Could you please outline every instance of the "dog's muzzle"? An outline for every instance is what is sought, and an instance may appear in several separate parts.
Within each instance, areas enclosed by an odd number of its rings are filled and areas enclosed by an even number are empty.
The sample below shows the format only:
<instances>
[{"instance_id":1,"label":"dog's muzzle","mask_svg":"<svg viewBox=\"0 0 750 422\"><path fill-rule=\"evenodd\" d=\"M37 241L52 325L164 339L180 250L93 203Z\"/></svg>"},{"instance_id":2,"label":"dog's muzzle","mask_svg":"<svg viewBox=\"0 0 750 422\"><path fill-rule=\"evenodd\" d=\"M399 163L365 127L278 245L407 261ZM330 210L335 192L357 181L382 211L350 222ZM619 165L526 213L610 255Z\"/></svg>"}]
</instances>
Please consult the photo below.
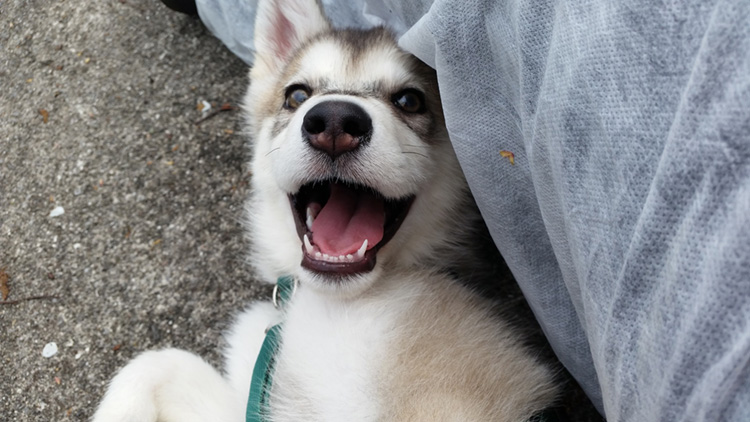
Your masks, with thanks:
<instances>
[{"instance_id":1,"label":"dog's muzzle","mask_svg":"<svg viewBox=\"0 0 750 422\"><path fill-rule=\"evenodd\" d=\"M371 271L375 266L377 253L395 234L404 220L414 199L414 195L398 198L388 198L368 185L367 180L343 180L332 173L330 177L312 180L300 187L299 191L289 196L299 236L302 243L303 258L301 265L311 271L331 276L351 275ZM351 155L348 160L356 160L363 157L352 154L370 142L373 134L373 125L371 117L362 107L352 102L340 100L327 100L319 103L310 108L304 116L301 130L304 141L333 161L347 154Z\"/></svg>"}]
</instances>

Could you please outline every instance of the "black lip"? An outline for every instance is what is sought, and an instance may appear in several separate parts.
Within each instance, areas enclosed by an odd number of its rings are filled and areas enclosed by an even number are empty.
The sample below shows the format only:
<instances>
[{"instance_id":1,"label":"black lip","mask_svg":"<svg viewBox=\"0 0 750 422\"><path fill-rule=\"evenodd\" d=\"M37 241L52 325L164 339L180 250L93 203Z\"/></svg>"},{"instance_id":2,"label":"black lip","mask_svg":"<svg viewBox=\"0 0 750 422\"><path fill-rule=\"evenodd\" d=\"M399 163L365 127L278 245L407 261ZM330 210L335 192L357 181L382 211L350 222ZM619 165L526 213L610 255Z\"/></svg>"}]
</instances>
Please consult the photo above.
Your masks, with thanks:
<instances>
[{"instance_id":1,"label":"black lip","mask_svg":"<svg viewBox=\"0 0 750 422\"><path fill-rule=\"evenodd\" d=\"M403 199L390 199L369 187L358 184L347 184L350 188L366 190L383 199L385 206L386 219L382 240L372 248L366 251L364 259L358 262L350 263L338 263L316 260L308 256L302 244L303 258L301 264L303 268L329 276L342 276L359 274L371 271L376 265L377 252L391 240L398 230L405 219L415 198L414 194ZM305 234L311 235L305 224L307 203L315 201L324 206L330 194L330 187L333 180L325 180L308 183L302 186L298 193L289 195L290 204L298 235L301 241Z\"/></svg>"}]
</instances>

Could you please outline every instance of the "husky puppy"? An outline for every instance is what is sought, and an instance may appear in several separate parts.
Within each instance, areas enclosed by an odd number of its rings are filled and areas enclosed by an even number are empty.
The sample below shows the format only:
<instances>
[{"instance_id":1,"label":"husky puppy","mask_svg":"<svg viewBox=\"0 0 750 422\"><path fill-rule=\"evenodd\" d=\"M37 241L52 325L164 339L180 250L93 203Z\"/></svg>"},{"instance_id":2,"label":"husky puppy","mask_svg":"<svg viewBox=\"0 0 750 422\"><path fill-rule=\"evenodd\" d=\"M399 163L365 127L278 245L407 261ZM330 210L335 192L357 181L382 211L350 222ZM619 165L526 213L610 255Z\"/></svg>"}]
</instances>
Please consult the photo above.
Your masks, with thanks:
<instances>
[{"instance_id":1,"label":"husky puppy","mask_svg":"<svg viewBox=\"0 0 750 422\"><path fill-rule=\"evenodd\" d=\"M128 421L243 421L255 363L269 327L281 322L280 345L274 358L273 375L260 421L525 421L552 404L559 390L552 370L536 360L510 325L497 318L491 304L448 274L451 268L471 261L471 228L478 216L446 133L434 70L400 49L386 30L333 30L316 0L259 1L255 40L257 53L244 106L253 140L253 192L247 207L253 239L252 259L260 277L270 283L285 275L299 281L294 294L281 311L269 303L256 303L240 314L228 337L225 376L191 353L172 349L144 353L122 369L112 382L93 420L97 422Z\"/></svg>"}]
</instances>

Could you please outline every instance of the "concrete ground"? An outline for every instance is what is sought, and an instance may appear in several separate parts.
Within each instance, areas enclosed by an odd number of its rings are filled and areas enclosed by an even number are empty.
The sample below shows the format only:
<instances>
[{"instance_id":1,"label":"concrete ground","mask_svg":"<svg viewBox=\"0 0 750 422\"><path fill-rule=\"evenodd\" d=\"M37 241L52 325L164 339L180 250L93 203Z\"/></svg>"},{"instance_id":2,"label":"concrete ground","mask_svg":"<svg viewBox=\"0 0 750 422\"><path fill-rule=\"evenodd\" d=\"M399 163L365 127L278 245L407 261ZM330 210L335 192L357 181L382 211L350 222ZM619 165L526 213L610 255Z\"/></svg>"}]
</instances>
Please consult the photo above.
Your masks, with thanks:
<instances>
[{"instance_id":1,"label":"concrete ground","mask_svg":"<svg viewBox=\"0 0 750 422\"><path fill-rule=\"evenodd\" d=\"M268 296L269 290L255 282L245 261L246 245L240 223L250 175L246 166L247 154L238 105L246 86L246 66L212 37L197 19L172 12L156 0L0 0L0 301L0 421L85 421L90 417L114 372L141 351L174 346L198 353L214 365L220 365L221 334L233 314L254 298ZM588 415L573 420L600 420L577 389L567 405ZM211 104L212 110L199 109L203 103ZM214 113L226 103L228 110Z\"/></svg>"},{"instance_id":2,"label":"concrete ground","mask_svg":"<svg viewBox=\"0 0 750 422\"><path fill-rule=\"evenodd\" d=\"M0 0L0 300L7 283L7 297L0 307L0 421L87 421L114 371L142 350L174 346L197 352L218 366L222 332L230 315L262 292L245 263L245 243L239 219L249 180L240 113L236 110L222 111L198 125L194 122L207 115L196 106L205 100L216 110L226 103L236 107L246 89L246 66L208 33L198 20L171 11L156 0L77 1L73 0ZM42 357L44 346L54 341L59 351L52 357ZM63 207L63 215L50 216L57 207Z\"/></svg>"}]
</instances>

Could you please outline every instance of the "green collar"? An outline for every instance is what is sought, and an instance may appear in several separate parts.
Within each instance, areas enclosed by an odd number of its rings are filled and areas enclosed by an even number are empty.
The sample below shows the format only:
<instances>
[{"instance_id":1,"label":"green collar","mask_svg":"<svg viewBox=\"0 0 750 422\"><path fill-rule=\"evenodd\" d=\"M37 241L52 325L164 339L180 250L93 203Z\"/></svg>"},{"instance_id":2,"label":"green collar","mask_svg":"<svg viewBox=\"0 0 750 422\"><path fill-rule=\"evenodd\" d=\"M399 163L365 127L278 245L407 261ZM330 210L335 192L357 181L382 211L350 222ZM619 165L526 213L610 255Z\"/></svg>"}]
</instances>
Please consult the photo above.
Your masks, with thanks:
<instances>
[{"instance_id":1,"label":"green collar","mask_svg":"<svg viewBox=\"0 0 750 422\"><path fill-rule=\"evenodd\" d=\"M268 420L268 401L273 379L276 357L280 344L281 322L267 329L265 339L255 364L252 376L251 386L246 411L246 422L264 422ZM277 309L282 309L290 300L297 288L297 280L290 276L284 276L278 278L274 288L272 300L274 305ZM562 420L556 408L548 408L532 416L527 422L557 422Z\"/></svg>"},{"instance_id":2,"label":"green collar","mask_svg":"<svg viewBox=\"0 0 750 422\"><path fill-rule=\"evenodd\" d=\"M277 352L280 346L281 322L267 329L266 336L254 367L246 412L246 422L263 422L268 420L268 400L272 384ZM277 279L273 292L273 304L278 309L282 309L291 298L297 288L297 280L290 276L284 276Z\"/></svg>"}]
</instances>

